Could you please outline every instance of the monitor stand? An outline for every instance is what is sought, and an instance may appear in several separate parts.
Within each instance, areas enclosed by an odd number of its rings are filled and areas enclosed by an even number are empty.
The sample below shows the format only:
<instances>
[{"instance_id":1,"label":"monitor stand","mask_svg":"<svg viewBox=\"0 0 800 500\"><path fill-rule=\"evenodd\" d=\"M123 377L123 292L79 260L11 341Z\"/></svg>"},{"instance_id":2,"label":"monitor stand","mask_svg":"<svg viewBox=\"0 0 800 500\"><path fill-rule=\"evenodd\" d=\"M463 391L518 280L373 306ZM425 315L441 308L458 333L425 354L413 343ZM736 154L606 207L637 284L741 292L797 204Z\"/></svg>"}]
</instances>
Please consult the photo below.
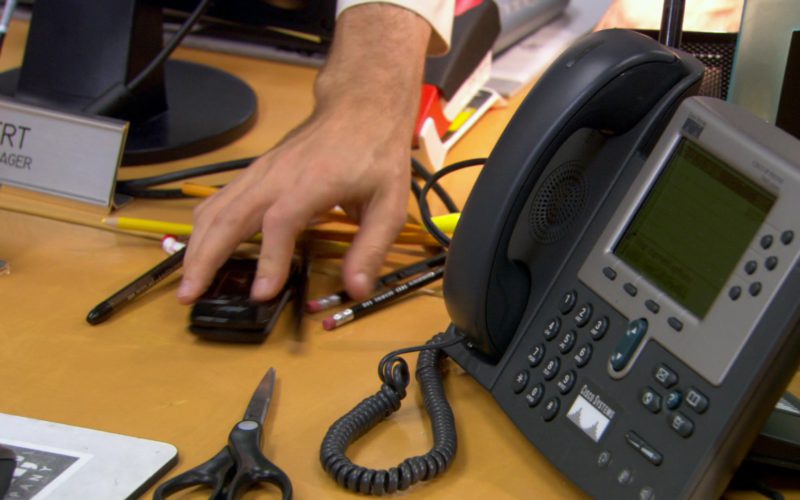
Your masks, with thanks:
<instances>
[{"instance_id":1,"label":"monitor stand","mask_svg":"<svg viewBox=\"0 0 800 500\"><path fill-rule=\"evenodd\" d=\"M56 2L38 2L34 4L22 67L0 74L0 93L23 103L79 114L99 96L113 86L133 79L161 51L163 32L161 7L137 0L107 0L87 4L82 0L60 0ZM170 60L164 66L157 69L133 92L133 102L121 110L108 113L111 117L129 121L130 126L122 163L128 165L162 162L200 154L220 147L242 136L256 120L257 96L245 82L223 71L193 62Z\"/></svg>"}]
</instances>

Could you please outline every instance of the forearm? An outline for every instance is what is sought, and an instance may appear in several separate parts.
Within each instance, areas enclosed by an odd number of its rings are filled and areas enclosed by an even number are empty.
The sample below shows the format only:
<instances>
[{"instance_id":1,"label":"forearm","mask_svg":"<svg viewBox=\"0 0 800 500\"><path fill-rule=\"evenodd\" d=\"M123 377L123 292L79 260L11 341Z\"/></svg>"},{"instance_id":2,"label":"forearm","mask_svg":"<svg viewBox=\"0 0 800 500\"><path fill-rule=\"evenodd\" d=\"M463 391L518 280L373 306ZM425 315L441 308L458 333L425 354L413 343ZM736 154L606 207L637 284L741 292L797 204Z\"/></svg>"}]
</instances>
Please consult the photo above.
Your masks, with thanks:
<instances>
[{"instance_id":1,"label":"forearm","mask_svg":"<svg viewBox=\"0 0 800 500\"><path fill-rule=\"evenodd\" d=\"M354 7L343 12L337 22L336 34L328 58L317 79L315 87L316 113L336 112L361 114L364 120L377 120L375 124L393 122L396 129L407 133L410 146L410 136L417 111L427 48L431 32L430 25L422 18L410 11L392 5L376 3Z\"/></svg>"}]
</instances>

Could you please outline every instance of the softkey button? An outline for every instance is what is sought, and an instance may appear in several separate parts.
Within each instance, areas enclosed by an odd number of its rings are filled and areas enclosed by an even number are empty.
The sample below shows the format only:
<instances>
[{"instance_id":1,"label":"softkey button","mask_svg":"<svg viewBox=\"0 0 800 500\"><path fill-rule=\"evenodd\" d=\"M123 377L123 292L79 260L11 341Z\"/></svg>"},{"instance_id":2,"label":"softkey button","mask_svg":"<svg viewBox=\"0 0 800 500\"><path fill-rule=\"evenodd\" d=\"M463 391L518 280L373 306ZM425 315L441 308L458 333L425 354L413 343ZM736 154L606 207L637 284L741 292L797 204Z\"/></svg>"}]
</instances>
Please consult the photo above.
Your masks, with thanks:
<instances>
[{"instance_id":1,"label":"softkey button","mask_svg":"<svg viewBox=\"0 0 800 500\"><path fill-rule=\"evenodd\" d=\"M643 318L639 318L630 322L624 335L615 348L610 358L612 368L616 371L622 371L627 365L647 332L648 321Z\"/></svg>"}]
</instances>

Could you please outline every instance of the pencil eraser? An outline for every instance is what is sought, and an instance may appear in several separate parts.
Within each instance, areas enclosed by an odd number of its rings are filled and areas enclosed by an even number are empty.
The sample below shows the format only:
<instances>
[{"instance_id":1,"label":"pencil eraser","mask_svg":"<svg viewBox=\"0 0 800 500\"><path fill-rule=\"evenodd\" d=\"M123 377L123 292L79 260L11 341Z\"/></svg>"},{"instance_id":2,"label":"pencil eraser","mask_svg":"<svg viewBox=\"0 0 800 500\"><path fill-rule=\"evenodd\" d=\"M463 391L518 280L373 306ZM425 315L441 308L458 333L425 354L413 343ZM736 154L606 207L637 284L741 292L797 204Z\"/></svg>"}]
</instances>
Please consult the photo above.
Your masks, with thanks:
<instances>
[{"instance_id":1,"label":"pencil eraser","mask_svg":"<svg viewBox=\"0 0 800 500\"><path fill-rule=\"evenodd\" d=\"M306 302L305 307L306 312L311 313L315 313L320 311L323 310L322 304L317 300L310 300Z\"/></svg>"},{"instance_id":2,"label":"pencil eraser","mask_svg":"<svg viewBox=\"0 0 800 500\"><path fill-rule=\"evenodd\" d=\"M329 317L324 319L322 323L325 330L331 330L335 328L336 326L336 322L334 318L333 317Z\"/></svg>"}]
</instances>

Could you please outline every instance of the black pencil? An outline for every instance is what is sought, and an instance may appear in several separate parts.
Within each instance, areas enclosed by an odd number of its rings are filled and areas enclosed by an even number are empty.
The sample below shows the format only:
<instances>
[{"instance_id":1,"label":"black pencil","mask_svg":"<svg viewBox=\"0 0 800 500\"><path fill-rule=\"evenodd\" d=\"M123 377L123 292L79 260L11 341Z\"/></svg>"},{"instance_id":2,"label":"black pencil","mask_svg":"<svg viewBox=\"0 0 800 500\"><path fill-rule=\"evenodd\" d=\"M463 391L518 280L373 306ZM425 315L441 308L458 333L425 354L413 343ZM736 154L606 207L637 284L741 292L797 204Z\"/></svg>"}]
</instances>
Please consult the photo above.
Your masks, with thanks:
<instances>
[{"instance_id":1,"label":"black pencil","mask_svg":"<svg viewBox=\"0 0 800 500\"><path fill-rule=\"evenodd\" d=\"M330 330L375 311L391 302L441 278L444 272L444 265L412 279L365 301L343 310L323 320L323 329Z\"/></svg>"},{"instance_id":2,"label":"black pencil","mask_svg":"<svg viewBox=\"0 0 800 500\"><path fill-rule=\"evenodd\" d=\"M183 258L186 251L184 247L168 257L123 288L93 308L87 316L86 321L93 325L101 323L120 308L154 286L180 268L183 264Z\"/></svg>"},{"instance_id":3,"label":"black pencil","mask_svg":"<svg viewBox=\"0 0 800 500\"><path fill-rule=\"evenodd\" d=\"M442 253L433 257L413 263L409 265L384 275L379 278L377 284L379 290L396 283L404 279L445 264L446 253ZM310 300L306 303L306 311L310 313L315 313L339 305L351 299L346 291L340 291L330 295L316 299Z\"/></svg>"}]
</instances>

